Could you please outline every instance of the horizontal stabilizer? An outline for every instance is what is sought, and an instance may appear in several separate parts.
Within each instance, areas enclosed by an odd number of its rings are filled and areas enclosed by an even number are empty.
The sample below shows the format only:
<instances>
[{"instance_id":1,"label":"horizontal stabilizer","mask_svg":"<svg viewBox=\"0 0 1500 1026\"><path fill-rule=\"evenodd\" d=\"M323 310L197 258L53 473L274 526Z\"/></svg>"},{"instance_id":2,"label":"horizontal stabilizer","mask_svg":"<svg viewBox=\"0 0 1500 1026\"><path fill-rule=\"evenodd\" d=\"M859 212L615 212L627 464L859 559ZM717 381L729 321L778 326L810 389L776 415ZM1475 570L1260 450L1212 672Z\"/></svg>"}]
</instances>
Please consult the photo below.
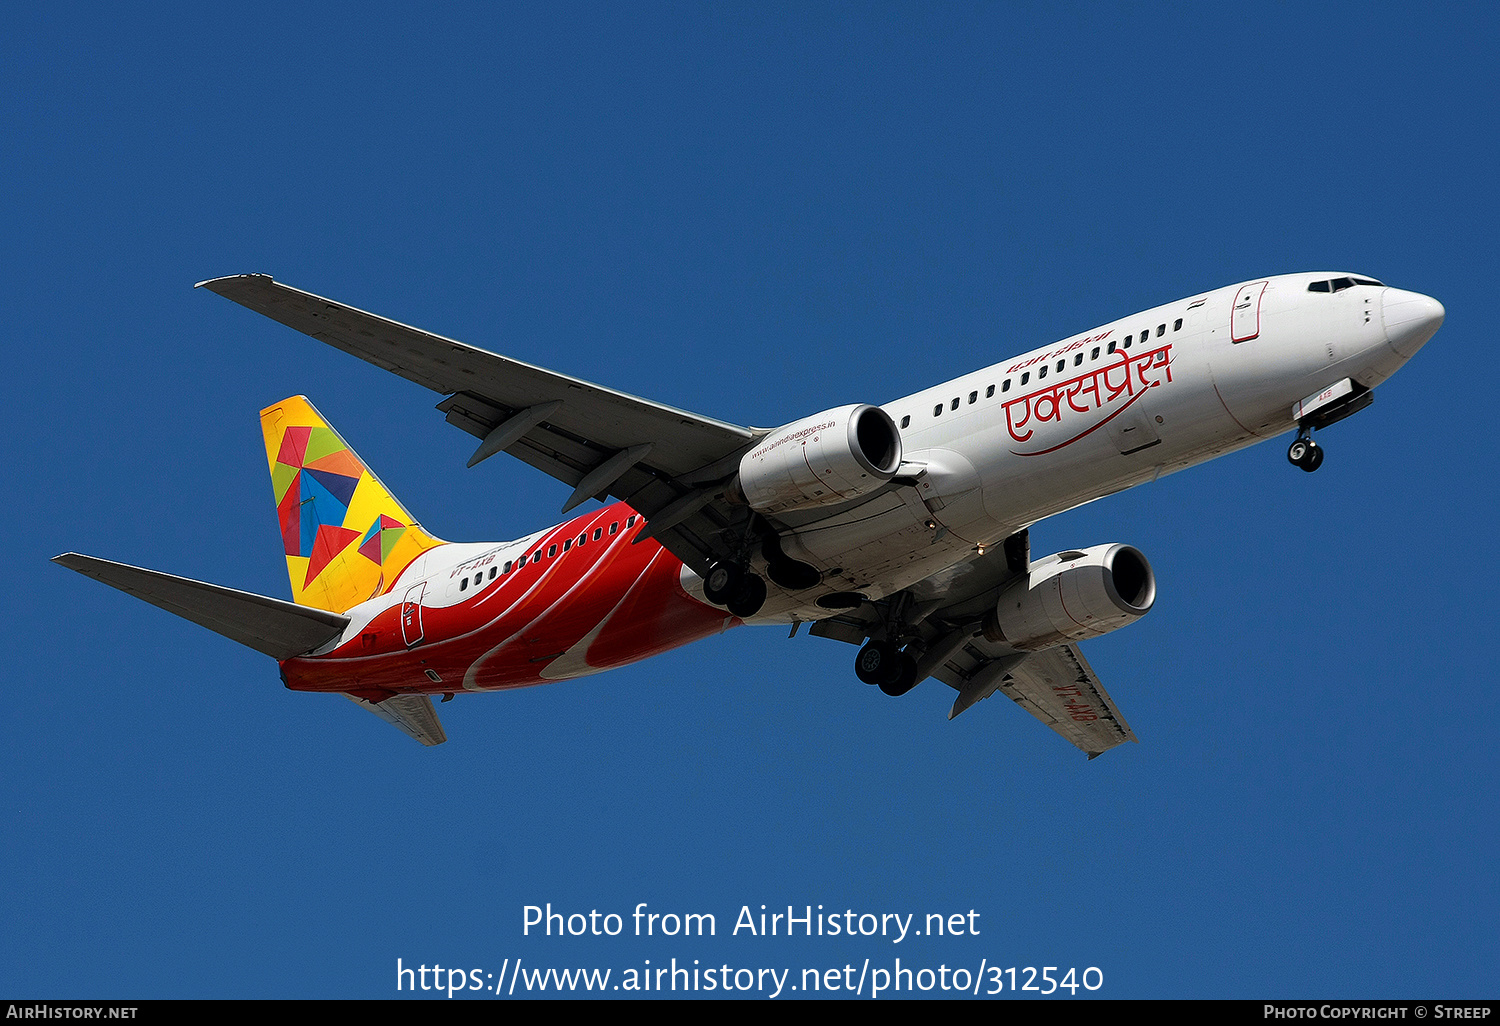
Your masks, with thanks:
<instances>
[{"instance_id":1,"label":"horizontal stabilizer","mask_svg":"<svg viewBox=\"0 0 1500 1026\"><path fill-rule=\"evenodd\" d=\"M430 698L425 695L400 695L386 699L378 704L347 694L345 696L399 729L425 746L432 746L444 743L447 739Z\"/></svg>"},{"instance_id":2,"label":"horizontal stabilizer","mask_svg":"<svg viewBox=\"0 0 1500 1026\"><path fill-rule=\"evenodd\" d=\"M345 616L268 597L75 553L58 554L52 561L125 592L281 661L313 650L338 636L350 621Z\"/></svg>"}]
</instances>

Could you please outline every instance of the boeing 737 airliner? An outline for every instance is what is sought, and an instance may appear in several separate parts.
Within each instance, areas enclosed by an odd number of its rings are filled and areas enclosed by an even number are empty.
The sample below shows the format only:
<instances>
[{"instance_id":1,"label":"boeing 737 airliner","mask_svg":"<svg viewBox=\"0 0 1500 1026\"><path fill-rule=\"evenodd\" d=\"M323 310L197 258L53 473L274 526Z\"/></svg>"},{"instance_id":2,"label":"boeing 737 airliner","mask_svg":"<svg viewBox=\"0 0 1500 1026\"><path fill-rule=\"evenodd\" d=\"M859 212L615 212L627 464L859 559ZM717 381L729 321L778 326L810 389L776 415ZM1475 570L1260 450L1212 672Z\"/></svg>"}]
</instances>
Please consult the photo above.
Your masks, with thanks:
<instances>
[{"instance_id":1,"label":"boeing 737 airliner","mask_svg":"<svg viewBox=\"0 0 1500 1026\"><path fill-rule=\"evenodd\" d=\"M469 466L503 450L573 487L564 514L590 500L618 499L519 540L482 544L445 542L425 532L305 397L286 398L260 414L293 598L291 603L69 552L54 560L277 658L288 689L344 694L429 746L446 740L429 696L515 688L572 678L628 664L739 624L779 624L857 645L855 675L894 696L933 676L958 691L949 718L999 691L1092 757L1135 736L1077 646L1132 622L1151 610L1157 585L1145 555L1126 544L1101 544L1031 559L1027 527L1052 514L1293 430L1288 460L1309 473L1325 458L1311 433L1354 413L1438 330L1445 312L1436 300L1350 273L1276 275L1217 289L1117 320L884 405L846 404L770 430L727 424L496 355L249 274L205 281L200 286L439 393L447 422L481 439Z\"/></svg>"}]
</instances>

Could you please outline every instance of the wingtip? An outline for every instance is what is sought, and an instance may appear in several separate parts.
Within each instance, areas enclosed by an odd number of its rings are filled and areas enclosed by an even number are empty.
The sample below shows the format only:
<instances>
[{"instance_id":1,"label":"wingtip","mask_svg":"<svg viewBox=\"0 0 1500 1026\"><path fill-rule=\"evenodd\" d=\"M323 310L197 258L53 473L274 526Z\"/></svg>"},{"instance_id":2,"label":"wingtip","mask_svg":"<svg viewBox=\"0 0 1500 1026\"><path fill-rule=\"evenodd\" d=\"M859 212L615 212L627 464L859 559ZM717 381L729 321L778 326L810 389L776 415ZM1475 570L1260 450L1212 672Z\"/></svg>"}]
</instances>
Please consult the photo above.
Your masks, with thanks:
<instances>
[{"instance_id":1,"label":"wingtip","mask_svg":"<svg viewBox=\"0 0 1500 1026\"><path fill-rule=\"evenodd\" d=\"M195 283L194 288L207 288L211 291L217 292L221 290L214 287L223 283L246 279L263 279L265 284L270 284L275 280L271 275L262 273L250 273L216 277Z\"/></svg>"}]
</instances>

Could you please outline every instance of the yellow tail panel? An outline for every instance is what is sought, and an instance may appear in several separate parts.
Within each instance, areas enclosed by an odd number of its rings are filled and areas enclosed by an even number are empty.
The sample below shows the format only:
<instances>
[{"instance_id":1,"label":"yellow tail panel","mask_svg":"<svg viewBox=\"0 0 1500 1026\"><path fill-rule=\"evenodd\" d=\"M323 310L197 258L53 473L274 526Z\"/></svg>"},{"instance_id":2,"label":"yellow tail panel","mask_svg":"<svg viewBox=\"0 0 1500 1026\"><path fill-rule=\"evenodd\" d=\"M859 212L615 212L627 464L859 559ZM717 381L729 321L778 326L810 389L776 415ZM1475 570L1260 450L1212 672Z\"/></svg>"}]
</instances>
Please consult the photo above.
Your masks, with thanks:
<instances>
[{"instance_id":1,"label":"yellow tail panel","mask_svg":"<svg viewBox=\"0 0 1500 1026\"><path fill-rule=\"evenodd\" d=\"M445 542L426 533L304 396L294 396L261 411L261 421L294 602L338 613L389 590L399 576L421 553Z\"/></svg>"}]
</instances>

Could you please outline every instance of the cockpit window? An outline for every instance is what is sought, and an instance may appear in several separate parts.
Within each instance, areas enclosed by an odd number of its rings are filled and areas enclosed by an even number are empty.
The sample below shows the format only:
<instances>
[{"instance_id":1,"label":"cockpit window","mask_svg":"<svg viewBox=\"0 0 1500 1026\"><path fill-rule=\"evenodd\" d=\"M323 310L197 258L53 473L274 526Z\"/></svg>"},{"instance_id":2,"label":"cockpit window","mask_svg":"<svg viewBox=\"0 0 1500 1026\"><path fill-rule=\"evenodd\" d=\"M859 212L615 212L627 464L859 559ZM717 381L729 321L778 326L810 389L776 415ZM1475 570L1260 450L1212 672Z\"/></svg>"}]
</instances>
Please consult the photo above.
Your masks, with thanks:
<instances>
[{"instance_id":1,"label":"cockpit window","mask_svg":"<svg viewBox=\"0 0 1500 1026\"><path fill-rule=\"evenodd\" d=\"M1344 277L1330 280L1313 282L1309 284L1307 291L1321 293L1338 292L1357 285L1364 286L1384 287L1382 282L1373 279L1353 278Z\"/></svg>"}]
</instances>

